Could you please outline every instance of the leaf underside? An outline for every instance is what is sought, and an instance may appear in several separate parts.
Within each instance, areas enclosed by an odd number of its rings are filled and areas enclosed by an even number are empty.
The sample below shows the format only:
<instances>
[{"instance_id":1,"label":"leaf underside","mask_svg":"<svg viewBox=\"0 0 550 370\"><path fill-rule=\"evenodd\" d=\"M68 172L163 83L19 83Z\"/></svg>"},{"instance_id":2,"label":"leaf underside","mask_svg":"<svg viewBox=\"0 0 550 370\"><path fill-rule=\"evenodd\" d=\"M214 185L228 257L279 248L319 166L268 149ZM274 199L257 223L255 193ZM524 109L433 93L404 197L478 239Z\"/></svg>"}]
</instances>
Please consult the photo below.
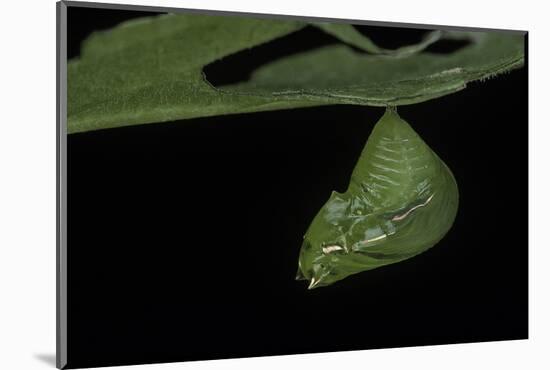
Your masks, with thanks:
<instances>
[{"instance_id":1,"label":"leaf underside","mask_svg":"<svg viewBox=\"0 0 550 370\"><path fill-rule=\"evenodd\" d=\"M381 106L418 103L463 89L469 81L481 80L524 65L524 36L518 33L433 31L418 44L391 50L380 48L348 24L311 24L339 39L340 43L280 58L255 70L248 81L216 88L209 83L203 72L205 66L224 57L298 31L309 25L303 22L220 16L168 14L126 22L109 31L94 33L84 42L80 58L68 63L68 129L70 133L132 125L236 113L242 113L332 104L351 104ZM437 54L424 51L428 46L442 39L468 39L470 44L451 54Z\"/></svg>"}]
</instances>

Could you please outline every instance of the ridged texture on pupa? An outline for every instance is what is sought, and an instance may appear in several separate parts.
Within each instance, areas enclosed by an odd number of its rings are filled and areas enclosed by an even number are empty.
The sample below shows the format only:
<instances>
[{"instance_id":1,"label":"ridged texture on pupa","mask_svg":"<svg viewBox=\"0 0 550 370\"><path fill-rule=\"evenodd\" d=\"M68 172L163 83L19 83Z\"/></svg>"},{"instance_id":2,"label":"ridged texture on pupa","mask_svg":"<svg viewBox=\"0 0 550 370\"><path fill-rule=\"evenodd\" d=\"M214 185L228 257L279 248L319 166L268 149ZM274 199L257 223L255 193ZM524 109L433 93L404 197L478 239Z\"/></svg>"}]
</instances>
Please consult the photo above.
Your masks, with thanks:
<instances>
[{"instance_id":1,"label":"ridged texture on pupa","mask_svg":"<svg viewBox=\"0 0 550 370\"><path fill-rule=\"evenodd\" d=\"M373 130L352 174L348 190L342 194L333 192L330 198L318 213L307 230L300 253L297 279L308 279L310 288L329 285L350 275L405 260L427 250L441 240L453 224L458 209L458 188L452 173L443 161L432 151L407 122L401 119L394 109L388 108Z\"/></svg>"}]
</instances>

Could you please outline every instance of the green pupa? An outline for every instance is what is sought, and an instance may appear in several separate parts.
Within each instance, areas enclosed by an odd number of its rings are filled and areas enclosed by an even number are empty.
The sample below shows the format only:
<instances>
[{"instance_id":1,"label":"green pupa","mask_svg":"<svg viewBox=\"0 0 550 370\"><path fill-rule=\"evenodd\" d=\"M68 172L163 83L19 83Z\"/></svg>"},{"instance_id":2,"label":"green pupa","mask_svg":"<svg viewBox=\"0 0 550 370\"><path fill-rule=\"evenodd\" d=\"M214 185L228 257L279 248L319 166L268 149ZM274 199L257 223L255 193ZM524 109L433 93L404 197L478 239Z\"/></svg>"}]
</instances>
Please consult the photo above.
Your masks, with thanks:
<instances>
[{"instance_id":1,"label":"green pupa","mask_svg":"<svg viewBox=\"0 0 550 370\"><path fill-rule=\"evenodd\" d=\"M433 152L407 122L400 118L395 109L390 107L375 126L353 171L347 191L342 194L334 191L329 199L314 218L307 231L300 252L297 279L309 280L309 289L330 285L351 275L408 259L429 249L441 240L450 229L455 219L458 207L458 188L452 173L445 163Z\"/></svg>"}]
</instances>

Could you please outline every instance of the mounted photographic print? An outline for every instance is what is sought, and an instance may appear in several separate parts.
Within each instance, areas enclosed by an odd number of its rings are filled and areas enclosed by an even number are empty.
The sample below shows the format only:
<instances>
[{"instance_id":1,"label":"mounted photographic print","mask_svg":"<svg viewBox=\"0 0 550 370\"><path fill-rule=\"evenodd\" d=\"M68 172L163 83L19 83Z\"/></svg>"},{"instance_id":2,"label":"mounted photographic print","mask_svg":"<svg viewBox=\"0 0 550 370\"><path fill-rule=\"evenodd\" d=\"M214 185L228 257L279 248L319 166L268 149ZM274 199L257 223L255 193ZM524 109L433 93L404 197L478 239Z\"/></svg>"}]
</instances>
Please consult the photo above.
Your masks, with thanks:
<instances>
[{"instance_id":1,"label":"mounted photographic print","mask_svg":"<svg viewBox=\"0 0 550 370\"><path fill-rule=\"evenodd\" d=\"M77 368L524 339L528 338L527 142L527 32L345 20L70 2L58 2L58 169L58 368Z\"/></svg>"}]
</instances>

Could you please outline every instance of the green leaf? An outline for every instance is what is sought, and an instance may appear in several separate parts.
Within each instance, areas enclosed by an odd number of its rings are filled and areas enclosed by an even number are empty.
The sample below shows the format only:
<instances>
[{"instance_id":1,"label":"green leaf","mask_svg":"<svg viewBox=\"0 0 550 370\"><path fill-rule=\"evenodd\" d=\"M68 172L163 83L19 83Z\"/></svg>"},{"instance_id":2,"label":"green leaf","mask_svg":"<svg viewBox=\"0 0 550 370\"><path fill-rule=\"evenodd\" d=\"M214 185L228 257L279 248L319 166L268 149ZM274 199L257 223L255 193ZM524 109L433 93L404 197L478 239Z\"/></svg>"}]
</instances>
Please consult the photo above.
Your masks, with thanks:
<instances>
[{"instance_id":1,"label":"green leaf","mask_svg":"<svg viewBox=\"0 0 550 370\"><path fill-rule=\"evenodd\" d=\"M334 192L313 220L305 235L299 258L299 269L297 278L310 280L309 289L331 284L353 274L405 260L425 251L441 240L453 224L458 208L458 190L456 182L450 170L409 125L390 107L375 126L352 174L347 191L342 194Z\"/></svg>"},{"instance_id":2,"label":"green leaf","mask_svg":"<svg viewBox=\"0 0 550 370\"><path fill-rule=\"evenodd\" d=\"M263 97L244 97L225 94L212 87L203 77L202 69L206 64L241 50L266 42L304 27L303 23L274 21L262 19L192 15L164 15L125 22L111 31L95 33L84 43L80 59L68 63L68 128L70 133L129 125L173 120L231 113L283 108L289 106Z\"/></svg>"},{"instance_id":3,"label":"green leaf","mask_svg":"<svg viewBox=\"0 0 550 370\"><path fill-rule=\"evenodd\" d=\"M501 33L461 33L437 32L419 44L392 51L379 48L348 25L315 25L341 39L344 43L281 58L256 70L249 81L216 89L202 73L205 66L224 57L300 30L308 24L301 22L222 16L207 16L192 14L158 16L126 22L112 30L93 34L84 44L80 58L68 63L68 133L132 125L235 113L253 112L330 104L397 105L424 101L462 89L469 81L483 79L523 64L523 35ZM451 55L430 54L421 51L437 37L467 37L473 41L470 45ZM353 51L347 44L363 49L365 53Z\"/></svg>"},{"instance_id":4,"label":"green leaf","mask_svg":"<svg viewBox=\"0 0 550 370\"><path fill-rule=\"evenodd\" d=\"M225 88L234 93L274 96L278 99L288 98L328 103L341 103L380 106L412 104L421 102L455 92L465 88L468 82L485 79L523 65L523 36L497 33L445 32L442 38L457 39L465 38L470 40L471 44L452 54L442 54L420 53L401 58L382 55L367 55L356 52L344 45L329 46L276 61L256 70L250 81Z\"/></svg>"}]
</instances>

